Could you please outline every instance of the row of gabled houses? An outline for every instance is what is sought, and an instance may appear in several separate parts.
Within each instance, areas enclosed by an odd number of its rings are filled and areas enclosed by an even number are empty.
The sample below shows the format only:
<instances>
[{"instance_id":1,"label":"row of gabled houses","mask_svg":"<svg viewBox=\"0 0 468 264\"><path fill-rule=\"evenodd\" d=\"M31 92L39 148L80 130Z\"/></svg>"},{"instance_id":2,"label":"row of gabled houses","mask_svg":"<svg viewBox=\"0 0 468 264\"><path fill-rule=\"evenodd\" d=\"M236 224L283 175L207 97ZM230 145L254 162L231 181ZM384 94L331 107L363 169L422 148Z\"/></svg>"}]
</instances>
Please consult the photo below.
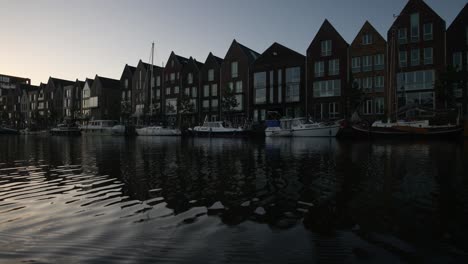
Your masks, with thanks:
<instances>
[{"instance_id":1,"label":"row of gabled houses","mask_svg":"<svg viewBox=\"0 0 468 264\"><path fill-rule=\"evenodd\" d=\"M274 111L289 117L309 116L322 120L350 117L357 107L361 116L370 119L379 119L405 105L415 104L430 108L447 107L447 89L438 89L436 84L444 79L449 67L458 81L452 82L455 101L466 116L468 112L467 70L468 66L468 3L448 28L444 20L422 0L409 0L384 37L368 21L364 24L351 44L347 43L329 21L325 20L307 50L305 56L278 43L273 44L261 54L234 40L223 59L210 53L203 64L192 57L186 58L171 52L165 67L152 66L141 61L134 67L126 64L119 80L96 76L92 79L69 81L50 77L48 83L32 86L29 79L0 75L0 119L18 126L36 123L51 125L68 118L84 120L112 119L130 122L162 122L194 125L205 119L214 120L228 119L237 124L247 121L261 122L267 118L268 112ZM227 106L226 101L233 100L238 103Z\"/></svg>"}]
</instances>

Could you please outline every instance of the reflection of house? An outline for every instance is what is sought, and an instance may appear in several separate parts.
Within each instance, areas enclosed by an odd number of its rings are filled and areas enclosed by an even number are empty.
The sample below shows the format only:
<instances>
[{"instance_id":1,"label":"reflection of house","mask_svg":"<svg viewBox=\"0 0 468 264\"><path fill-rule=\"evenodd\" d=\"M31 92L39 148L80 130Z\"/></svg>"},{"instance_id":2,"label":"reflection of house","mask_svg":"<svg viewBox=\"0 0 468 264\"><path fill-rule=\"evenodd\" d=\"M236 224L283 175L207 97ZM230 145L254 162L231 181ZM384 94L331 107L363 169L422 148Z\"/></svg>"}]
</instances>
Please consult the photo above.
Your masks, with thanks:
<instances>
[{"instance_id":1,"label":"reflection of house","mask_svg":"<svg viewBox=\"0 0 468 264\"><path fill-rule=\"evenodd\" d=\"M221 58L215 56L210 52L200 72L200 89L199 93L200 99L199 106L200 104L200 116L203 121L206 116L210 120L216 121L219 119L221 106L220 105L221 101L220 94L220 68L223 61Z\"/></svg>"},{"instance_id":2,"label":"reflection of house","mask_svg":"<svg viewBox=\"0 0 468 264\"><path fill-rule=\"evenodd\" d=\"M118 80L107 78L96 75L94 81L86 79L82 94L83 116L90 120L119 120L120 114L120 104L115 102L120 102L120 81Z\"/></svg>"},{"instance_id":3,"label":"reflection of house","mask_svg":"<svg viewBox=\"0 0 468 264\"><path fill-rule=\"evenodd\" d=\"M367 20L350 46L351 68L353 79L353 88L359 88L365 95L365 99L361 105L360 114L367 118L375 119L381 117L385 114L386 71L386 56L387 48L385 40Z\"/></svg>"},{"instance_id":4,"label":"reflection of house","mask_svg":"<svg viewBox=\"0 0 468 264\"><path fill-rule=\"evenodd\" d=\"M391 71L390 76L392 83L396 82L396 87L398 95L396 99L399 107L409 104L414 104L432 108L436 107L437 97L434 93L434 82L439 78L440 72L444 70L445 66L445 27L445 21L423 1L417 0L409 0L398 17L388 31L388 36L389 54L394 54L388 59L395 62L393 67L389 69ZM390 112L395 112L395 98L392 98L392 103L390 108Z\"/></svg>"},{"instance_id":5,"label":"reflection of house","mask_svg":"<svg viewBox=\"0 0 468 264\"><path fill-rule=\"evenodd\" d=\"M233 41L224 58L221 68L221 99L228 88L234 94L238 104L238 106L233 109L232 113L223 113L226 111L222 111L223 115L227 115L230 120L235 124L243 124L245 120L251 119L250 112L251 112L250 105L252 94L249 81L251 72L251 66L260 54L259 54L234 40ZM222 119L226 119L224 116Z\"/></svg>"},{"instance_id":6,"label":"reflection of house","mask_svg":"<svg viewBox=\"0 0 468 264\"><path fill-rule=\"evenodd\" d=\"M253 111L253 121L261 121L265 120L267 111L273 111L278 112L281 116L296 117L303 116L305 105L305 56L277 43L275 43L257 58L252 67L252 80L253 94L252 99Z\"/></svg>"},{"instance_id":7,"label":"reflection of house","mask_svg":"<svg viewBox=\"0 0 468 264\"><path fill-rule=\"evenodd\" d=\"M177 55L173 52L172 52L164 69L164 96L163 113L165 113L167 121L170 123L175 123L177 120L178 107L177 103L180 96L180 88L182 84L182 80L180 75L183 68L188 62L188 59Z\"/></svg>"},{"instance_id":8,"label":"reflection of house","mask_svg":"<svg viewBox=\"0 0 468 264\"><path fill-rule=\"evenodd\" d=\"M468 4L466 4L447 30L447 64L452 66L458 73L457 74L461 81L464 85L465 89L462 89L463 85L459 83L455 89L455 95L459 103L461 102L463 106L463 111L466 119L468 120ZM463 98L463 100L459 99Z\"/></svg>"},{"instance_id":9,"label":"reflection of house","mask_svg":"<svg viewBox=\"0 0 468 264\"><path fill-rule=\"evenodd\" d=\"M21 121L21 113L20 109L21 105L21 90L20 85L25 84L30 84L30 79L26 78L4 75L0 75L0 124L4 122L9 125L16 126L20 125Z\"/></svg>"},{"instance_id":10,"label":"reflection of house","mask_svg":"<svg viewBox=\"0 0 468 264\"><path fill-rule=\"evenodd\" d=\"M160 115L161 107L160 108L161 100L161 83L163 68L145 63L140 60L134 72L132 79L132 92L130 96L132 103L132 115L138 119L144 116L151 116Z\"/></svg>"},{"instance_id":11,"label":"reflection of house","mask_svg":"<svg viewBox=\"0 0 468 264\"><path fill-rule=\"evenodd\" d=\"M346 87L348 83L348 44L330 23L328 20L325 20L312 42L307 50L308 88L308 100L307 115L311 114L316 120L343 118L346 111L345 97Z\"/></svg>"}]
</instances>

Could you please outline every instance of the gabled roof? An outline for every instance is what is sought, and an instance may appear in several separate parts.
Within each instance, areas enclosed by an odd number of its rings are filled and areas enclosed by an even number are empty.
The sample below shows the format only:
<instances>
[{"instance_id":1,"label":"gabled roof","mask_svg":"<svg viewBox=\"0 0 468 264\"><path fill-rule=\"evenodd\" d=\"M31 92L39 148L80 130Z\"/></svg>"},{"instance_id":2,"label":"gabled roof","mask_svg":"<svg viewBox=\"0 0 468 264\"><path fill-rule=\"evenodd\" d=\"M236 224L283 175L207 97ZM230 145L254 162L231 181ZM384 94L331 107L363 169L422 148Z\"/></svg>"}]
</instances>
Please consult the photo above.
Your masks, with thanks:
<instances>
[{"instance_id":1,"label":"gabled roof","mask_svg":"<svg viewBox=\"0 0 468 264\"><path fill-rule=\"evenodd\" d=\"M221 66L222 62L223 64L223 59L220 59L222 58L216 56L211 52L210 52L205 60L205 63L204 64L206 65L210 59L213 59L214 62L220 66Z\"/></svg>"},{"instance_id":2,"label":"gabled roof","mask_svg":"<svg viewBox=\"0 0 468 264\"><path fill-rule=\"evenodd\" d=\"M83 81L81 81L77 79L76 82L76 86L81 87L81 88L84 87L85 82Z\"/></svg>"},{"instance_id":3,"label":"gabled roof","mask_svg":"<svg viewBox=\"0 0 468 264\"><path fill-rule=\"evenodd\" d=\"M113 88L118 89L120 88L120 81L118 80L113 79L100 76L96 75L95 80L98 79L99 79L103 87L109 88Z\"/></svg>"},{"instance_id":4,"label":"gabled roof","mask_svg":"<svg viewBox=\"0 0 468 264\"><path fill-rule=\"evenodd\" d=\"M93 79L87 78L86 77L85 84L88 83L88 86L91 87L93 85L94 81Z\"/></svg>"},{"instance_id":5,"label":"gabled roof","mask_svg":"<svg viewBox=\"0 0 468 264\"><path fill-rule=\"evenodd\" d=\"M236 43L242 50L248 58L249 62L249 63L253 63L260 55L259 53L241 44L234 39L233 42L234 43Z\"/></svg>"},{"instance_id":6,"label":"gabled roof","mask_svg":"<svg viewBox=\"0 0 468 264\"><path fill-rule=\"evenodd\" d=\"M53 83L55 87L56 86L61 83L62 87L70 85L73 85L75 82L68 80L61 79L52 77L50 77L50 79Z\"/></svg>"},{"instance_id":7,"label":"gabled roof","mask_svg":"<svg viewBox=\"0 0 468 264\"><path fill-rule=\"evenodd\" d=\"M359 39L359 35L360 37L364 31L373 33L380 39L384 41L386 41L385 39L375 28L369 21L365 21L364 25L363 25L358 33L354 39L351 44L352 45L356 44L356 42L361 42L361 39Z\"/></svg>"},{"instance_id":8,"label":"gabled roof","mask_svg":"<svg viewBox=\"0 0 468 264\"><path fill-rule=\"evenodd\" d=\"M448 28L447 31L451 31L453 27L454 26L458 24L458 23L462 23L462 19L468 17L468 3L465 4L465 5L457 16Z\"/></svg>"},{"instance_id":9,"label":"gabled roof","mask_svg":"<svg viewBox=\"0 0 468 264\"><path fill-rule=\"evenodd\" d=\"M411 9L416 5L418 4L421 5L422 8L427 10L430 13L435 16L439 19L445 23L445 20L428 5L422 0L409 0L400 13L399 17L393 22L389 30L390 30L399 22L400 18L403 14L409 14Z\"/></svg>"},{"instance_id":10,"label":"gabled roof","mask_svg":"<svg viewBox=\"0 0 468 264\"><path fill-rule=\"evenodd\" d=\"M271 46L266 49L257 59L256 62L261 60L268 55L274 50L283 50L294 56L296 56L303 57L305 60L305 56L304 55L276 42L274 42Z\"/></svg>"},{"instance_id":11,"label":"gabled roof","mask_svg":"<svg viewBox=\"0 0 468 264\"><path fill-rule=\"evenodd\" d=\"M317 37L325 31L329 30L330 31L334 34L339 37L340 40L348 45L348 44L344 38L341 35L328 20L329 19L325 19L315 36L308 48L307 50L309 50L316 41L318 41Z\"/></svg>"}]
</instances>

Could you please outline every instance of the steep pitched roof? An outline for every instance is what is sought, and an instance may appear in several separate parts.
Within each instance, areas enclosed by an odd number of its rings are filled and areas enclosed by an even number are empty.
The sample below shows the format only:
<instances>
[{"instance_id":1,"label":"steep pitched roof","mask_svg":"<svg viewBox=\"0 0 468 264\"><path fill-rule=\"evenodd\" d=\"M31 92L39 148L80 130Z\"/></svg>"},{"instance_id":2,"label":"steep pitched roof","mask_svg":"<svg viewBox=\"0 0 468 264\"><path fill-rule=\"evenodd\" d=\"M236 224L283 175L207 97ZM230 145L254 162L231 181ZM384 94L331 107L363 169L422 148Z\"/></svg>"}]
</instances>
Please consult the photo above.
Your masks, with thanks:
<instances>
[{"instance_id":1,"label":"steep pitched roof","mask_svg":"<svg viewBox=\"0 0 468 264\"><path fill-rule=\"evenodd\" d=\"M99 79L103 87L109 88L113 88L118 89L120 88L120 81L118 80L113 79L100 76L96 75L96 79Z\"/></svg>"},{"instance_id":2,"label":"steep pitched roof","mask_svg":"<svg viewBox=\"0 0 468 264\"><path fill-rule=\"evenodd\" d=\"M308 48L307 50L309 50L314 43L319 40L316 38L324 31L329 30L333 32L334 34L338 36L340 40L348 45L349 45L346 41L341 35L335 28L328 20L329 19L325 19L315 36Z\"/></svg>"},{"instance_id":3,"label":"steep pitched roof","mask_svg":"<svg viewBox=\"0 0 468 264\"><path fill-rule=\"evenodd\" d=\"M249 63L253 63L260 55L259 53L243 45L235 40L232 42L237 43L237 44L242 50L248 58L249 62Z\"/></svg>"},{"instance_id":4,"label":"steep pitched roof","mask_svg":"<svg viewBox=\"0 0 468 264\"><path fill-rule=\"evenodd\" d=\"M457 25L457 24L462 22L462 19L468 17L468 3L465 4L465 5L457 16L448 28L447 31L447 32L452 30L453 26Z\"/></svg>"},{"instance_id":5,"label":"steep pitched roof","mask_svg":"<svg viewBox=\"0 0 468 264\"><path fill-rule=\"evenodd\" d=\"M266 49L257 59L257 61L260 60L267 55L273 50L282 50L286 51L291 54L295 56L297 56L304 57L305 60L305 57L304 55L289 48L276 42L274 42L271 46Z\"/></svg>"},{"instance_id":6,"label":"steep pitched roof","mask_svg":"<svg viewBox=\"0 0 468 264\"><path fill-rule=\"evenodd\" d=\"M53 82L54 86L58 86L58 84L61 84L64 88L64 86L73 85L75 82L67 80L51 77L50 76L50 80Z\"/></svg>"},{"instance_id":7,"label":"steep pitched roof","mask_svg":"<svg viewBox=\"0 0 468 264\"><path fill-rule=\"evenodd\" d=\"M90 88L93 84L94 82L94 79L86 78L85 83L89 83L88 84Z\"/></svg>"},{"instance_id":8,"label":"steep pitched roof","mask_svg":"<svg viewBox=\"0 0 468 264\"><path fill-rule=\"evenodd\" d=\"M178 55L174 53L175 57L179 62L179 63L183 64L187 64L189 60L189 59Z\"/></svg>"},{"instance_id":9,"label":"steep pitched roof","mask_svg":"<svg viewBox=\"0 0 468 264\"><path fill-rule=\"evenodd\" d=\"M399 22L399 18L404 14L408 15L409 14L411 9L417 5L420 4L422 8L427 10L430 13L435 16L439 19L445 22L445 20L437 13L427 4L422 0L409 0L400 13L399 17L393 22L389 30L390 30Z\"/></svg>"},{"instance_id":10,"label":"steep pitched roof","mask_svg":"<svg viewBox=\"0 0 468 264\"><path fill-rule=\"evenodd\" d=\"M361 41L359 38L359 37L364 31L373 32L379 38L384 41L386 41L385 39L375 28L369 21L365 21L364 25L363 25L358 33L354 39L351 44L352 45L356 44L356 43Z\"/></svg>"}]
</instances>

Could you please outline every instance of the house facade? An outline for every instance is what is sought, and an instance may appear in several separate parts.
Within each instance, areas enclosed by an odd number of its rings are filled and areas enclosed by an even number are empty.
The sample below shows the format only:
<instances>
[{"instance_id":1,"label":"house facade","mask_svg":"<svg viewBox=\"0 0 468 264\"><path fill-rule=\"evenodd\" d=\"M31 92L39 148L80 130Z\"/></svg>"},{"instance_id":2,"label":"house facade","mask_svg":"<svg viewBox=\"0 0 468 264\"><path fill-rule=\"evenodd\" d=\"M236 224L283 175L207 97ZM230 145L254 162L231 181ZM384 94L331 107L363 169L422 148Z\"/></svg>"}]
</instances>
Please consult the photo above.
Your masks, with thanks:
<instances>
[{"instance_id":1,"label":"house facade","mask_svg":"<svg viewBox=\"0 0 468 264\"><path fill-rule=\"evenodd\" d=\"M180 98L185 100L188 104L184 106L187 109L178 109L181 113L181 125L184 127L192 127L196 125L200 122L200 94L199 96L200 88L200 72L204 65L196 60L192 57L190 57L187 62L182 68L181 73L181 92Z\"/></svg>"},{"instance_id":2,"label":"house facade","mask_svg":"<svg viewBox=\"0 0 468 264\"><path fill-rule=\"evenodd\" d=\"M386 86L387 66L386 68L387 42L367 20L351 44L350 49L351 71L352 77L350 81L353 89L359 89L363 94L363 100L360 104L359 109L356 109L362 118L374 121L378 119L382 119L385 115L385 100L387 91Z\"/></svg>"},{"instance_id":3,"label":"house facade","mask_svg":"<svg viewBox=\"0 0 468 264\"><path fill-rule=\"evenodd\" d=\"M85 114L87 120L119 120L120 116L120 104L115 102L120 102L120 81L96 75L92 84L87 78L83 90L82 101L84 116Z\"/></svg>"},{"instance_id":4,"label":"house facade","mask_svg":"<svg viewBox=\"0 0 468 264\"><path fill-rule=\"evenodd\" d=\"M80 118L80 114L81 110L80 108L81 104L81 96L82 90L84 86L84 82L77 79L73 85L68 85L64 87L63 92L63 115L64 119L70 120L74 120Z\"/></svg>"},{"instance_id":5,"label":"house facade","mask_svg":"<svg viewBox=\"0 0 468 264\"><path fill-rule=\"evenodd\" d=\"M238 105L229 109L222 109L222 120L226 119L230 121L235 125L242 125L251 120L251 99L253 95L253 92L250 86L251 68L253 63L260 55L260 54L234 40L233 41L224 58L221 68L221 101L226 94L231 94L236 100Z\"/></svg>"},{"instance_id":6,"label":"house facade","mask_svg":"<svg viewBox=\"0 0 468 264\"><path fill-rule=\"evenodd\" d=\"M221 94L220 87L221 89L220 76L221 66L224 60L214 55L210 52L203 66L200 71L200 89L199 93L200 99L200 122L206 119L212 121L219 121L221 113Z\"/></svg>"},{"instance_id":7,"label":"house facade","mask_svg":"<svg viewBox=\"0 0 468 264\"><path fill-rule=\"evenodd\" d=\"M331 24L328 20L325 20L312 42L307 50L307 65L308 87L308 105L306 114L311 116L316 120L331 120L344 118L348 111L347 107L349 104L346 99L349 73L348 66L348 49L349 45Z\"/></svg>"},{"instance_id":8,"label":"house facade","mask_svg":"<svg viewBox=\"0 0 468 264\"><path fill-rule=\"evenodd\" d=\"M423 1L419 0L409 0L390 28L387 35L389 50L389 87L390 113L394 113L404 107L419 106L431 109L438 107L442 107L442 103L435 89L435 83L441 73L445 70L446 64L445 49L446 29L445 21L432 9ZM424 113L413 112L409 115L420 115Z\"/></svg>"},{"instance_id":9,"label":"house facade","mask_svg":"<svg viewBox=\"0 0 468 264\"><path fill-rule=\"evenodd\" d=\"M121 75L120 81L121 101L120 99L121 113L121 121L128 122L130 118L133 113L132 100L133 77L136 71L136 67L131 66L126 64Z\"/></svg>"},{"instance_id":10,"label":"house facade","mask_svg":"<svg viewBox=\"0 0 468 264\"><path fill-rule=\"evenodd\" d=\"M468 4L466 4L447 30L447 63L456 73L456 79L459 81L454 88L454 93L458 105L462 107L462 112L466 120L468 120Z\"/></svg>"},{"instance_id":11,"label":"house facade","mask_svg":"<svg viewBox=\"0 0 468 264\"><path fill-rule=\"evenodd\" d=\"M72 81L60 79L58 78L50 77L46 85L45 89L46 111L46 116L50 125L53 126L57 124L62 122L64 117L63 102L63 95L64 87L69 86L73 86L75 83Z\"/></svg>"},{"instance_id":12,"label":"house facade","mask_svg":"<svg viewBox=\"0 0 468 264\"><path fill-rule=\"evenodd\" d=\"M181 73L184 66L188 63L188 59L184 57L177 55L172 51L170 55L164 70L163 95L162 113L164 113L164 117L166 122L171 125L177 125L179 112L178 109L178 101L180 97L182 82Z\"/></svg>"},{"instance_id":13,"label":"house facade","mask_svg":"<svg viewBox=\"0 0 468 264\"><path fill-rule=\"evenodd\" d=\"M31 80L27 78L13 76L0 74L0 124L4 123L3 124L14 127L18 127L22 122L22 118L20 109L21 107L21 85L25 84L30 86Z\"/></svg>"},{"instance_id":14,"label":"house facade","mask_svg":"<svg viewBox=\"0 0 468 264\"><path fill-rule=\"evenodd\" d=\"M256 59L252 66L252 71L251 86L253 89L253 94L251 102L252 108L252 116L254 122L263 122L267 117L267 113L271 111L279 114L279 116L294 118L303 116L305 112L306 99L305 78L305 66L306 58L305 56L278 43L274 43Z\"/></svg>"}]
</instances>

